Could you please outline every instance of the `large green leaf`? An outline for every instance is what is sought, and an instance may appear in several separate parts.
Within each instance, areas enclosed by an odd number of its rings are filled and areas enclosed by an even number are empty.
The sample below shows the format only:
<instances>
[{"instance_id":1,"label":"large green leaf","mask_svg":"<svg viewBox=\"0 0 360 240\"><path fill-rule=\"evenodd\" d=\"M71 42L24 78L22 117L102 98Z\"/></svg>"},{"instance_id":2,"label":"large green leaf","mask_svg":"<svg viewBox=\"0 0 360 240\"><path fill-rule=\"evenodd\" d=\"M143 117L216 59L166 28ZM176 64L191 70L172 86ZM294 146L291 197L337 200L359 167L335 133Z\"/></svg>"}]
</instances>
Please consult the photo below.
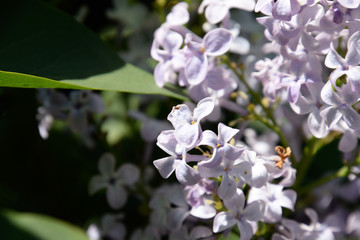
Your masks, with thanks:
<instances>
[{"instance_id":1,"label":"large green leaf","mask_svg":"<svg viewBox=\"0 0 360 240\"><path fill-rule=\"evenodd\" d=\"M45 88L95 89L150 94L160 94L184 99L182 95L166 89L160 89L156 85L151 74L122 61L119 57L94 34L71 17L38 0L6 0L0 8L0 71L0 86L12 87Z\"/></svg>"},{"instance_id":2,"label":"large green leaf","mask_svg":"<svg viewBox=\"0 0 360 240\"><path fill-rule=\"evenodd\" d=\"M10 211L2 211L0 214L0 239L5 240L51 240L88 240L87 236L83 230L75 226L57 219L51 217L38 214L30 213L21 213Z\"/></svg>"}]
</instances>

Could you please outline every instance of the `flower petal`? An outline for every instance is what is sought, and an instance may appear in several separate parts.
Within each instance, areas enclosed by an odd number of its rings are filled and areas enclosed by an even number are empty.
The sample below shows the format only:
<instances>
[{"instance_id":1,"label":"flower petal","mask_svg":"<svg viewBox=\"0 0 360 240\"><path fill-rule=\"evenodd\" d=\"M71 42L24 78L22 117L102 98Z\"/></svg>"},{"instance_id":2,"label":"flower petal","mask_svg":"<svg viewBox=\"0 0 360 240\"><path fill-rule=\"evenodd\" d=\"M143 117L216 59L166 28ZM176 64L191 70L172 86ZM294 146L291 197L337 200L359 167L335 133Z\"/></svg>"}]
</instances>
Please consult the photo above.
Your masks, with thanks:
<instances>
[{"instance_id":1,"label":"flower petal","mask_svg":"<svg viewBox=\"0 0 360 240\"><path fill-rule=\"evenodd\" d=\"M107 188L107 192L106 192L108 204L114 209L120 209L125 203L127 199L127 194L123 187L118 185L111 185Z\"/></svg>"},{"instance_id":2,"label":"flower petal","mask_svg":"<svg viewBox=\"0 0 360 240\"><path fill-rule=\"evenodd\" d=\"M217 28L213 30L212 30L205 35L203 40L206 54L210 56L218 56L223 54L227 52L230 48L233 38L233 36L229 30L222 28Z\"/></svg>"}]
</instances>

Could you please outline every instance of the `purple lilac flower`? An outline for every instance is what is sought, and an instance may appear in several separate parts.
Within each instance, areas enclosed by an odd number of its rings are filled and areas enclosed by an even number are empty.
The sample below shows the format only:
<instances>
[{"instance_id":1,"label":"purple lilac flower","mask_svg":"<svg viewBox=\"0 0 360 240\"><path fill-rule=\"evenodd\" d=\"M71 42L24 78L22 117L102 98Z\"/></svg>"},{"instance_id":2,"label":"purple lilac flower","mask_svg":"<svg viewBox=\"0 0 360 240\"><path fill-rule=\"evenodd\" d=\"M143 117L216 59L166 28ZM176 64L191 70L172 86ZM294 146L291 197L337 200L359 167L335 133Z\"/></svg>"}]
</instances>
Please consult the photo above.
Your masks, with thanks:
<instances>
[{"instance_id":1,"label":"purple lilac flower","mask_svg":"<svg viewBox=\"0 0 360 240\"><path fill-rule=\"evenodd\" d=\"M280 221L282 216L282 208L280 207L285 207L293 211L296 199L296 195L297 195L295 191L290 189L283 190L283 186L269 183L267 183L264 187L258 188L251 188L248 198L249 203L257 201L262 200L266 203L265 208L263 221L270 223L274 223Z\"/></svg>"},{"instance_id":2,"label":"purple lilac flower","mask_svg":"<svg viewBox=\"0 0 360 240\"><path fill-rule=\"evenodd\" d=\"M230 212L221 212L216 215L214 219L213 228L213 232L217 233L223 231L228 228L232 227L233 225L237 224L240 232L240 240L250 240L256 231L257 228L256 223L258 221L263 217L264 205L264 201L256 201L250 204L245 207L245 198L243 192L238 188L233 197L227 200L224 200L224 204Z\"/></svg>"}]
</instances>

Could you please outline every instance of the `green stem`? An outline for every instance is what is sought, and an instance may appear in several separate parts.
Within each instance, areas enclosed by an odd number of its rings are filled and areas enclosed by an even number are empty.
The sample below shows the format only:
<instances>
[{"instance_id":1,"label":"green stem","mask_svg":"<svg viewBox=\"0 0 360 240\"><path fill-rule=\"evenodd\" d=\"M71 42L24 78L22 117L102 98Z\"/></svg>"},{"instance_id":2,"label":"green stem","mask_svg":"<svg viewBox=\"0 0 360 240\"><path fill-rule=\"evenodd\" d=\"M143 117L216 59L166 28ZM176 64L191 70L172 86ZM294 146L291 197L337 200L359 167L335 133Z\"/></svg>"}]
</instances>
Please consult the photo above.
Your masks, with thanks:
<instances>
[{"instance_id":1,"label":"green stem","mask_svg":"<svg viewBox=\"0 0 360 240\"><path fill-rule=\"evenodd\" d=\"M261 106L265 113L267 118L271 120L271 124L268 120L264 121L265 119L254 112L253 112L259 120L263 122L264 124L277 133L280 139L281 144L285 147L289 146L288 142L282 132L280 127L274 117L272 110L265 106L262 101L260 95L255 92L248 83L244 75L244 71L239 72L237 68L233 66L233 65L229 60L227 57L226 59L224 59L225 64L234 72L247 89L249 93L255 101L255 102ZM291 158L292 165L295 166L297 165L296 159L295 159L294 155L291 155L290 160Z\"/></svg>"},{"instance_id":2,"label":"green stem","mask_svg":"<svg viewBox=\"0 0 360 240\"><path fill-rule=\"evenodd\" d=\"M345 165L337 171L331 174L319 179L316 181L310 184L299 190L298 191L298 195L302 195L309 192L318 187L336 178L340 178L348 176L351 172L351 167L360 164L360 158L357 158L353 163L346 165Z\"/></svg>"}]
</instances>

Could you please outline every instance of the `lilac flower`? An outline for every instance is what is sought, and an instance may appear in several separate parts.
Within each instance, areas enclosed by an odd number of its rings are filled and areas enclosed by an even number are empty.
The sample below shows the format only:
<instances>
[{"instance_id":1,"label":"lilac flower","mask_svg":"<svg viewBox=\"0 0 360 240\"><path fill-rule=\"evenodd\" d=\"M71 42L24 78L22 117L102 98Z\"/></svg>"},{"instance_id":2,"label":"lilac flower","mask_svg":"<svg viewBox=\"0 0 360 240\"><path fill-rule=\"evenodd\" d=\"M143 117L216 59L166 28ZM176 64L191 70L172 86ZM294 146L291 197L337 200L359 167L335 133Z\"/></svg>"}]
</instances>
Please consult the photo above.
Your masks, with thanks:
<instances>
[{"instance_id":1,"label":"lilac flower","mask_svg":"<svg viewBox=\"0 0 360 240\"><path fill-rule=\"evenodd\" d=\"M331 240L335 239L333 232L337 230L336 228L330 227L325 224L320 223L318 219L318 215L317 214L313 209L308 208L304 210L306 214L310 219L311 221L310 225L301 224L301 228L304 232L302 239L311 240Z\"/></svg>"},{"instance_id":2,"label":"lilac flower","mask_svg":"<svg viewBox=\"0 0 360 240\"><path fill-rule=\"evenodd\" d=\"M90 194L93 194L99 190L105 188L107 189L106 194L108 203L112 208L117 209L121 208L126 202L127 198L127 193L124 187L125 186L131 187L139 179L140 173L137 167L132 164L128 163L124 164L115 171L115 159L113 155L107 153L102 156L99 161L98 166L101 175L97 175L91 178L89 185L89 190Z\"/></svg>"},{"instance_id":3,"label":"lilac flower","mask_svg":"<svg viewBox=\"0 0 360 240\"><path fill-rule=\"evenodd\" d=\"M213 205L214 200L211 195L214 193L217 184L213 181L205 178L202 178L197 184L190 186L185 186L186 197L188 203L191 207L190 214L193 216L203 219L208 219L213 217L216 215L216 211Z\"/></svg>"},{"instance_id":4,"label":"lilac flower","mask_svg":"<svg viewBox=\"0 0 360 240\"><path fill-rule=\"evenodd\" d=\"M342 5L342 6L346 8L353 9L358 8L360 4L360 0L338 0L336 1Z\"/></svg>"},{"instance_id":5,"label":"lilac flower","mask_svg":"<svg viewBox=\"0 0 360 240\"><path fill-rule=\"evenodd\" d=\"M103 239L116 240L121 240L125 239L126 230L125 226L119 221L123 218L122 215L107 214L102 217L101 222L101 227L97 226L96 224L92 224L88 227L87 232L88 237L92 240L99 240Z\"/></svg>"},{"instance_id":6,"label":"lilac flower","mask_svg":"<svg viewBox=\"0 0 360 240\"><path fill-rule=\"evenodd\" d=\"M212 24L214 24L218 23L224 19L229 13L230 8L235 8L242 9L248 11L253 11L255 6L255 2L254 0L250 0L245 2L233 0L204 0L199 7L198 11L199 15L203 13L205 8L206 8L205 12L205 16L208 22Z\"/></svg>"},{"instance_id":7,"label":"lilac flower","mask_svg":"<svg viewBox=\"0 0 360 240\"><path fill-rule=\"evenodd\" d=\"M227 200L224 200L224 204L231 212L221 212L216 215L214 219L213 228L213 232L217 233L223 231L228 228L232 227L233 225L237 224L240 232L240 240L250 240L256 231L253 226L258 221L262 218L264 209L264 203L261 201L256 201L251 204L248 204L245 208L245 198L243 192L238 188L233 197Z\"/></svg>"},{"instance_id":8,"label":"lilac flower","mask_svg":"<svg viewBox=\"0 0 360 240\"><path fill-rule=\"evenodd\" d=\"M327 125L331 128L335 126L342 118L348 126L353 129L360 129L360 116L355 110L352 105L357 102L360 96L358 92L352 92L350 84L346 84L342 86L339 90L335 92L332 87L331 81L328 81L323 88L321 92L321 96L324 102L330 105L324 109L319 114L327 121Z\"/></svg>"},{"instance_id":9,"label":"lilac flower","mask_svg":"<svg viewBox=\"0 0 360 240\"><path fill-rule=\"evenodd\" d=\"M325 61L325 65L330 68L336 68L331 74L329 78L333 86L337 89L340 89L336 82L340 77L347 76L348 84L350 84L352 91L360 91L360 66L356 66L360 64L360 52L358 49L357 43L360 36L360 30L352 35L348 41L347 47L348 51L344 59L338 54L334 48L333 44L330 45L330 50L326 57Z\"/></svg>"},{"instance_id":10,"label":"lilac flower","mask_svg":"<svg viewBox=\"0 0 360 240\"><path fill-rule=\"evenodd\" d=\"M190 110L187 105L183 104L178 105L173 108L171 112L168 116L168 119L172 124L175 129L175 137L178 142L188 149L193 148L200 139L201 135L201 130L200 121L211 113L214 107L214 101L210 98L205 98L198 103L192 114Z\"/></svg>"},{"instance_id":11,"label":"lilac flower","mask_svg":"<svg viewBox=\"0 0 360 240\"><path fill-rule=\"evenodd\" d=\"M272 14L275 19L277 19L285 21L290 21L292 17L293 16L299 12L301 7L298 1L296 0L277 0L273 6L272 10Z\"/></svg>"},{"instance_id":12,"label":"lilac flower","mask_svg":"<svg viewBox=\"0 0 360 240\"><path fill-rule=\"evenodd\" d=\"M241 159L242 159L250 163L252 167L252 170L251 179L248 183L252 186L258 188L264 186L268 179L268 172L264 164L264 161L259 158L256 156L256 152L245 149L244 153L242 154Z\"/></svg>"},{"instance_id":13,"label":"lilac flower","mask_svg":"<svg viewBox=\"0 0 360 240\"><path fill-rule=\"evenodd\" d=\"M282 234L277 233L273 234L272 239L273 240L292 240L301 239L303 236L304 232L301 228L301 225L297 222L293 220L287 219L282 219L281 221L282 225L278 227L279 231Z\"/></svg>"},{"instance_id":14,"label":"lilac flower","mask_svg":"<svg viewBox=\"0 0 360 240\"><path fill-rule=\"evenodd\" d=\"M74 91L70 92L69 101L68 105L69 113L67 119L70 128L74 133L78 134L83 137L88 138L90 131L90 127L88 123L88 114L100 113L104 111L105 107L104 103L101 97L97 94L88 90L82 90L80 91ZM89 146L93 145L92 140L86 139Z\"/></svg>"},{"instance_id":15,"label":"lilac flower","mask_svg":"<svg viewBox=\"0 0 360 240\"><path fill-rule=\"evenodd\" d=\"M237 190L237 183L235 177L242 181L247 183L251 182L252 174L252 168L250 163L241 159L238 159L234 161L231 161L226 158L224 158L222 162L219 166L211 168L204 167L200 164L198 165L198 169L202 177L216 177L222 176L222 180L217 192L220 198L225 199L229 199L234 195Z\"/></svg>"},{"instance_id":16,"label":"lilac flower","mask_svg":"<svg viewBox=\"0 0 360 240\"><path fill-rule=\"evenodd\" d=\"M187 227L184 226L179 229L171 232L170 237L169 235L169 240L192 240L201 239L212 236L213 234L211 230L211 229L208 228L203 226L198 226L191 229L190 233L188 233L188 231Z\"/></svg>"},{"instance_id":17,"label":"lilac flower","mask_svg":"<svg viewBox=\"0 0 360 240\"><path fill-rule=\"evenodd\" d=\"M185 76L187 80L190 84L198 84L204 80L207 74L208 70L208 57L213 57L222 55L227 52L230 48L233 38L232 34L229 30L222 28L218 28L213 30L212 30L206 34L201 42L193 40L192 34L187 34L185 40L186 46L183 50L186 57L186 63L184 71Z\"/></svg>"},{"instance_id":18,"label":"lilac flower","mask_svg":"<svg viewBox=\"0 0 360 240\"><path fill-rule=\"evenodd\" d=\"M298 98L297 102L290 104L292 108L296 113L301 115L310 113L308 117L307 125L308 125L310 131L315 137L319 138L323 138L329 133L329 129L326 124L325 120L321 117L320 112L328 106L327 104L323 102L320 96L320 93L324 85L321 81L318 83L309 83L302 86L303 94Z\"/></svg>"},{"instance_id":19,"label":"lilac flower","mask_svg":"<svg viewBox=\"0 0 360 240\"><path fill-rule=\"evenodd\" d=\"M176 176L180 183L187 185L192 185L196 183L200 180L200 176L198 172L187 164L188 161L198 161L205 156L198 156L187 154L184 147L176 141L175 130L168 130L164 131L159 135L157 145L163 150L171 156L163 158L154 161L153 163L158 170L160 174L163 178L167 178L175 171Z\"/></svg>"},{"instance_id":20,"label":"lilac flower","mask_svg":"<svg viewBox=\"0 0 360 240\"><path fill-rule=\"evenodd\" d=\"M202 139L198 145L206 145L212 147L213 151L211 158L203 161L199 164L204 167L211 168L218 166L221 162L224 156L229 160L233 161L239 158L243 151L243 149L235 147L228 143L239 131L238 129L234 129L227 126L219 122L218 127L218 136L216 136L214 132L207 130L202 133Z\"/></svg>"},{"instance_id":21,"label":"lilac flower","mask_svg":"<svg viewBox=\"0 0 360 240\"><path fill-rule=\"evenodd\" d=\"M282 216L282 211L281 207L285 207L293 211L296 199L296 195L297 195L295 191L290 189L286 190L283 190L283 186L269 183L267 183L264 187L260 188L251 188L248 198L249 203L257 201L262 200L266 203L263 221L270 223L274 223L280 221Z\"/></svg>"},{"instance_id":22,"label":"lilac flower","mask_svg":"<svg viewBox=\"0 0 360 240\"><path fill-rule=\"evenodd\" d=\"M174 6L169 14L167 15L166 20L166 25L177 26L183 25L187 23L188 22L190 17L189 13L187 9L188 8L188 4L185 2L180 2Z\"/></svg>"}]
</instances>

